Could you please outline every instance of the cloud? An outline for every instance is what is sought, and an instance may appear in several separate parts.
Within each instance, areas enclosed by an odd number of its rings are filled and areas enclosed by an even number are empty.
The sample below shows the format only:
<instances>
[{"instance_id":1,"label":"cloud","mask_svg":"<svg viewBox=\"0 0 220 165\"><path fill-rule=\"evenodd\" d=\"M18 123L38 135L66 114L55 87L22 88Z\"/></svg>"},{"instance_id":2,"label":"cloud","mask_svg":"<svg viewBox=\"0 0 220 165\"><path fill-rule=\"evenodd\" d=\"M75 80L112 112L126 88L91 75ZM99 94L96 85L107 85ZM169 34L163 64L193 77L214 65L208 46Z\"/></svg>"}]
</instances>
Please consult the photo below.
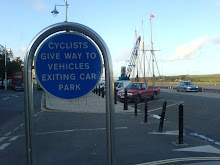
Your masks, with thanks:
<instances>
[{"instance_id":1,"label":"cloud","mask_svg":"<svg viewBox=\"0 0 220 165\"><path fill-rule=\"evenodd\" d=\"M113 60L113 62L122 63L124 64L127 60L131 60L130 59L131 50L125 49L122 51L123 52L119 54L121 55L117 55L112 58Z\"/></svg>"},{"instance_id":2,"label":"cloud","mask_svg":"<svg viewBox=\"0 0 220 165\"><path fill-rule=\"evenodd\" d=\"M20 57L23 61L24 59L27 48L28 47L24 46L22 47L18 50L15 50L14 55L14 57Z\"/></svg>"},{"instance_id":3,"label":"cloud","mask_svg":"<svg viewBox=\"0 0 220 165\"><path fill-rule=\"evenodd\" d=\"M212 44L213 45L219 45L220 43L220 36L216 36L208 37L210 36L205 36L195 40L193 40L188 43L177 47L176 50L176 54L173 56L169 58L169 61L183 60L192 59L196 54L198 52L203 48L208 45Z\"/></svg>"},{"instance_id":4,"label":"cloud","mask_svg":"<svg viewBox=\"0 0 220 165\"><path fill-rule=\"evenodd\" d=\"M41 1L43 0L26 0L26 1L32 8L41 12L44 12L46 8L45 4Z\"/></svg>"}]
</instances>

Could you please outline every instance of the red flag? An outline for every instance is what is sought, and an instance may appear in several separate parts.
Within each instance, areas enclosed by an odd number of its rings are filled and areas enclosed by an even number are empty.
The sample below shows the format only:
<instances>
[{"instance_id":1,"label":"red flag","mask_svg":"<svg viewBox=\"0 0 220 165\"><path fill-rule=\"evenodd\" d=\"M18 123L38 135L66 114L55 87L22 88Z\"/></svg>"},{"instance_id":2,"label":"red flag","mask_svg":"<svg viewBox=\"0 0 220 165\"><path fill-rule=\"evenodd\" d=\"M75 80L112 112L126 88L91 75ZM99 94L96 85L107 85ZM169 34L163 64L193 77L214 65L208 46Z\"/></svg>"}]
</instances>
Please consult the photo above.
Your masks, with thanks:
<instances>
[{"instance_id":1,"label":"red flag","mask_svg":"<svg viewBox=\"0 0 220 165\"><path fill-rule=\"evenodd\" d=\"M150 14L150 17L154 18L155 16L152 14Z\"/></svg>"}]
</instances>

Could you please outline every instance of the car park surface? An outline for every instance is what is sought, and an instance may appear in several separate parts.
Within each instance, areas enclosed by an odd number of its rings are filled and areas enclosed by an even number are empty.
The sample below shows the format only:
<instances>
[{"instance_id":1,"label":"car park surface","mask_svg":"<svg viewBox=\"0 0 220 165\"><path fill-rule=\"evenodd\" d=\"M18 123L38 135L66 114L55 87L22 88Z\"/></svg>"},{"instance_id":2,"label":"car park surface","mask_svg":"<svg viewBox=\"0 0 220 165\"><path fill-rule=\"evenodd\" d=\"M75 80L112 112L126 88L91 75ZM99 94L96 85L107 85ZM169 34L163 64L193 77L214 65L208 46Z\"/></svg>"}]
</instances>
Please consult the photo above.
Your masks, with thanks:
<instances>
[{"instance_id":1,"label":"car park surface","mask_svg":"<svg viewBox=\"0 0 220 165\"><path fill-rule=\"evenodd\" d=\"M133 165L137 164L141 165L150 164L162 164L165 162L170 165L175 165L196 163L203 164L218 164L220 159L220 147L217 143L220 139L218 126L220 122L217 117L219 114L219 104L220 94L197 92L183 92L177 93L176 90L161 89L161 93L156 100L148 99L148 122L144 124L143 119L144 101L138 102L138 113L136 117L134 114L134 103L129 103L129 110L123 110L123 104L118 102L115 107L115 144L116 164L125 165L129 164ZM106 131L105 124L106 120L105 111L105 99L93 93L89 94L87 99L76 100L72 101L56 100L51 100L54 107L58 107L67 110L62 111L49 108L45 110L41 110L43 103L41 97L44 91L35 91L34 96L35 110L34 121L36 124L35 131L35 137L37 152L37 164L57 165L64 164L87 164L91 165L106 164L107 153L106 148ZM24 120L23 115L21 115L1 126L0 133L0 165L7 165L12 164L21 165L25 164L26 160ZM177 145L176 142L178 138L178 104L184 104L184 130L183 145ZM157 132L160 122L159 118L161 113L162 105L165 100L167 101L167 106L164 124L162 132ZM8 100L3 100L10 96L4 94L1 101L1 105L8 104ZM188 134L190 133L203 135L208 139L203 139L199 137ZM17 101L14 99L21 99L22 97L11 96L12 101ZM95 103L91 104L91 98ZM66 111L72 107L71 111ZM39 101L42 101L41 107ZM22 94L22 92L16 94Z\"/></svg>"}]
</instances>

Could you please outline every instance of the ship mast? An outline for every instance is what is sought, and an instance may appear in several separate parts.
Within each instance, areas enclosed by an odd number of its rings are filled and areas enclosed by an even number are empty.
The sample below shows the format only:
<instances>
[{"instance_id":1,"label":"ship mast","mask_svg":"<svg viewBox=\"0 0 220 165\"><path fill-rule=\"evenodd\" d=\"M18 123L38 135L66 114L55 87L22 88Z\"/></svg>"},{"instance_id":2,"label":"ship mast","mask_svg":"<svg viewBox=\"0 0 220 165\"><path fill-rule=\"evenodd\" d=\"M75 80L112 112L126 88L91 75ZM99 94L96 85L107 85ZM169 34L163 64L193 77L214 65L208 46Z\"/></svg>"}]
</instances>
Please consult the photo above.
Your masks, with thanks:
<instances>
[{"instance_id":1,"label":"ship mast","mask_svg":"<svg viewBox=\"0 0 220 165\"><path fill-rule=\"evenodd\" d=\"M142 48L143 54L143 59L144 73L144 83L146 81L145 78L145 55L144 42L144 35L143 22L143 18L142 20L142 26L143 40L143 50Z\"/></svg>"},{"instance_id":2,"label":"ship mast","mask_svg":"<svg viewBox=\"0 0 220 165\"><path fill-rule=\"evenodd\" d=\"M150 18L150 22L151 36L151 47L152 61L152 78L153 85L154 87L155 83L154 76L155 78L154 69L154 52L153 47L152 34L152 26L151 15Z\"/></svg>"}]
</instances>

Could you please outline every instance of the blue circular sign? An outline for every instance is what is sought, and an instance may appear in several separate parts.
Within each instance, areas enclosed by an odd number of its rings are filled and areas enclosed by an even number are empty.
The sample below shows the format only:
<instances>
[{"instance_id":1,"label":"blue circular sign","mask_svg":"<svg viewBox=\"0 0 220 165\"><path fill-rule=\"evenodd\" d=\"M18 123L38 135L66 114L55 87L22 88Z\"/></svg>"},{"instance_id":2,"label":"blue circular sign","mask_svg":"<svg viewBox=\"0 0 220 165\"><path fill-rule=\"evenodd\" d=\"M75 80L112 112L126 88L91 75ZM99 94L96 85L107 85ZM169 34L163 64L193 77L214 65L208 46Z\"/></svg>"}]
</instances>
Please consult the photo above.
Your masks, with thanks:
<instances>
[{"instance_id":1,"label":"blue circular sign","mask_svg":"<svg viewBox=\"0 0 220 165\"><path fill-rule=\"evenodd\" d=\"M65 32L66 33L61 33L51 37L42 44L38 51L36 55L35 64L35 70L37 79L40 84L44 90L57 97L65 99L73 99L81 97L85 95L91 91L96 85L98 83L102 73L102 61L100 53L94 43L87 37L79 33Z\"/></svg>"}]
</instances>

